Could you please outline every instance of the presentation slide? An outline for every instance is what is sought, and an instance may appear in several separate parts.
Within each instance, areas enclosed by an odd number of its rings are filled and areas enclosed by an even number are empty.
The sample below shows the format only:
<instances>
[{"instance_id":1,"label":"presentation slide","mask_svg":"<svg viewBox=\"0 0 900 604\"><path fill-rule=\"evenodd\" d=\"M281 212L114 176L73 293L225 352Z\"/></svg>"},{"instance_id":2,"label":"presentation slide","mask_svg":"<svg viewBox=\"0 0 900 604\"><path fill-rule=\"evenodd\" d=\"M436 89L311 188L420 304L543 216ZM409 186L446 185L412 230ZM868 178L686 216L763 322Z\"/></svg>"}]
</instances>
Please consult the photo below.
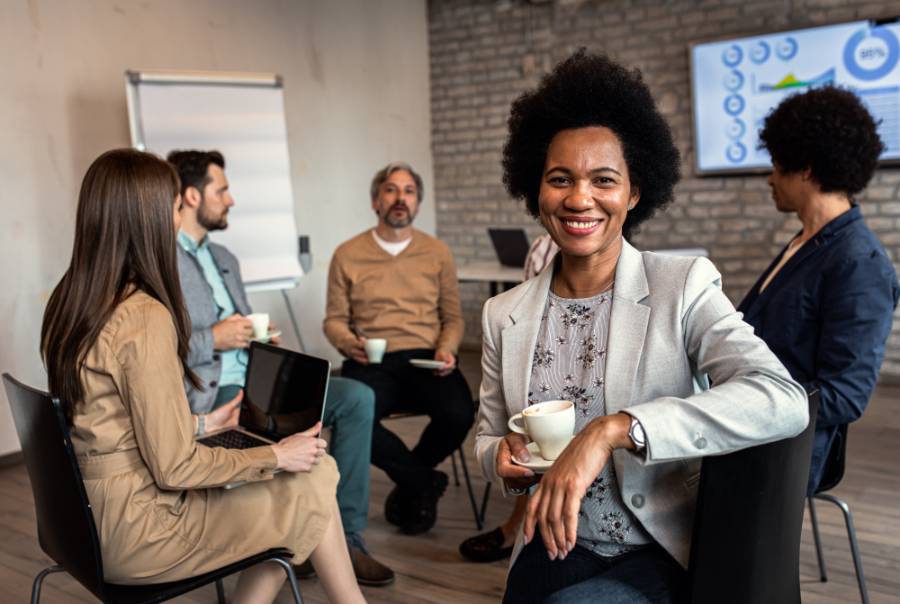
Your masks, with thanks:
<instances>
[{"instance_id":1,"label":"presentation slide","mask_svg":"<svg viewBox=\"0 0 900 604\"><path fill-rule=\"evenodd\" d=\"M771 166L768 154L757 148L759 131L767 114L787 96L817 86L832 84L848 88L858 94L880 124L879 131L886 148L881 160L900 160L900 42L900 24L894 22L877 24L867 21L847 23L694 45L691 50L694 133L696 171L701 174L728 171L736 172L767 169Z\"/></svg>"}]
</instances>

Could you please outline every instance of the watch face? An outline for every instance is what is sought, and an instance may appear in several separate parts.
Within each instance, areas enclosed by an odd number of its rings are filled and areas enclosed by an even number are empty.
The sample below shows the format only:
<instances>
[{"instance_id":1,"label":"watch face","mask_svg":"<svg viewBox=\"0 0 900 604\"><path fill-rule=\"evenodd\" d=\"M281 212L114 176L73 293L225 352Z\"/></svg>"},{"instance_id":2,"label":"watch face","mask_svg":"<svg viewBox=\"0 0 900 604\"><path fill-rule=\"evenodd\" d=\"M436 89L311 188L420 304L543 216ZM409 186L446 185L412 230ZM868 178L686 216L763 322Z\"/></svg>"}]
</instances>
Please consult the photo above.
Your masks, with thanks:
<instances>
[{"instance_id":1,"label":"watch face","mask_svg":"<svg viewBox=\"0 0 900 604\"><path fill-rule=\"evenodd\" d=\"M642 426L636 418L632 418L629 432L629 436L638 449L645 447L645 435Z\"/></svg>"}]
</instances>

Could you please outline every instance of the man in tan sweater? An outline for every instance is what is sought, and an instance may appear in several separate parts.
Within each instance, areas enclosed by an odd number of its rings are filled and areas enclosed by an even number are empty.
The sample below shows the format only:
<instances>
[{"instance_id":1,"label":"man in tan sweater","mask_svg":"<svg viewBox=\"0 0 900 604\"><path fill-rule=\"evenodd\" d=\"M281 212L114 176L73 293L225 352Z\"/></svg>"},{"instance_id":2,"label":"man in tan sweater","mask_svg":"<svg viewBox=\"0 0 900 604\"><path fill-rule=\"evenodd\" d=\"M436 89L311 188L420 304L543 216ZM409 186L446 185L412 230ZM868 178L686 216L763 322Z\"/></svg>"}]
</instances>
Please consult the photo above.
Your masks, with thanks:
<instances>
[{"instance_id":1,"label":"man in tan sweater","mask_svg":"<svg viewBox=\"0 0 900 604\"><path fill-rule=\"evenodd\" d=\"M372 444L372 463L386 472L396 485L385 502L385 517L408 535L428 531L435 523L438 500L446 487L447 475L433 468L460 446L474 421L474 406L467 383L456 365L456 353L464 331L454 259L445 243L411 227L423 195L422 178L407 164L393 162L378 172L373 179L370 192L372 207L379 220L377 226L350 239L337 248L330 265L324 330L327 338L345 357L341 375L367 383L377 394ZM411 451L398 436L383 426L380 419L397 411L424 413L432 419ZM370 362L365 349L366 339L384 338L388 345L381 363ZM415 367L410 360L428 360L440 362L439 368Z\"/></svg>"}]
</instances>

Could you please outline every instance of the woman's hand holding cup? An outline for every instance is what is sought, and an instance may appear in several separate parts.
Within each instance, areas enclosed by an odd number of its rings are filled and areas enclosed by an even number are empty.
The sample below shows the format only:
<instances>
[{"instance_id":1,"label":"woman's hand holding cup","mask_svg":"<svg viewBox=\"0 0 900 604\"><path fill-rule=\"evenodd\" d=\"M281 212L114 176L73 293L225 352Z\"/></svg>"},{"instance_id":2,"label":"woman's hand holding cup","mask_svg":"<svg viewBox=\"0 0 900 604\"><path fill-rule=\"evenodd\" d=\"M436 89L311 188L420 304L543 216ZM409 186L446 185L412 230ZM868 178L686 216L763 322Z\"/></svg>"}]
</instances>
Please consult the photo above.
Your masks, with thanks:
<instances>
[{"instance_id":1,"label":"woman's hand holding cup","mask_svg":"<svg viewBox=\"0 0 900 604\"><path fill-rule=\"evenodd\" d=\"M318 436L322 428L321 422L317 422L315 426L305 431L288 436L271 446L277 457L277 468L290 472L309 472L326 452L327 442Z\"/></svg>"},{"instance_id":2,"label":"woman's hand holding cup","mask_svg":"<svg viewBox=\"0 0 900 604\"><path fill-rule=\"evenodd\" d=\"M496 473L501 477L508 488L517 489L524 489L530 487L540 479L533 471L513 462L513 457L521 462L526 462L530 461L530 455L526 447L527 441L522 435L515 433L510 433L499 442L496 460Z\"/></svg>"}]
</instances>

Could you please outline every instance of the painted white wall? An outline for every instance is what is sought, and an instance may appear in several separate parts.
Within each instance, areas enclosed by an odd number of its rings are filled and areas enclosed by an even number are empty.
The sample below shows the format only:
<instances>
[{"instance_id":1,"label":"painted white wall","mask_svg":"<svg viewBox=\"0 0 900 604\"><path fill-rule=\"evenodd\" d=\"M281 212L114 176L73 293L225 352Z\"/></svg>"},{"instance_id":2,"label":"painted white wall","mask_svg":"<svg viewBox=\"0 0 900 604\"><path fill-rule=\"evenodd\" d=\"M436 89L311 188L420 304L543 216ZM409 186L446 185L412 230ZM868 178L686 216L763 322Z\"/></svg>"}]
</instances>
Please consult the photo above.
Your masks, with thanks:
<instances>
[{"instance_id":1,"label":"painted white wall","mask_svg":"<svg viewBox=\"0 0 900 604\"><path fill-rule=\"evenodd\" d=\"M299 317L307 349L314 354L340 359L321 333L328 262L336 245L375 223L368 202L368 184L375 170L392 160L408 160L424 175L427 196L416 226L434 233L433 172L431 158L426 0L155 0L151 3L137 0L6 0L0 3L0 283L0 370L41 388L47 384L38 351L40 324L46 299L66 268L70 255L79 182L90 162L106 149L130 145L123 74L126 69L175 69L276 72L284 76L288 133L298 233L310 235L315 268L289 296ZM5 394L0 392L0 456L19 449ZM270 311L280 328L290 327L280 293L252 294L254 308ZM296 339L285 328L285 345L296 346Z\"/></svg>"}]
</instances>

